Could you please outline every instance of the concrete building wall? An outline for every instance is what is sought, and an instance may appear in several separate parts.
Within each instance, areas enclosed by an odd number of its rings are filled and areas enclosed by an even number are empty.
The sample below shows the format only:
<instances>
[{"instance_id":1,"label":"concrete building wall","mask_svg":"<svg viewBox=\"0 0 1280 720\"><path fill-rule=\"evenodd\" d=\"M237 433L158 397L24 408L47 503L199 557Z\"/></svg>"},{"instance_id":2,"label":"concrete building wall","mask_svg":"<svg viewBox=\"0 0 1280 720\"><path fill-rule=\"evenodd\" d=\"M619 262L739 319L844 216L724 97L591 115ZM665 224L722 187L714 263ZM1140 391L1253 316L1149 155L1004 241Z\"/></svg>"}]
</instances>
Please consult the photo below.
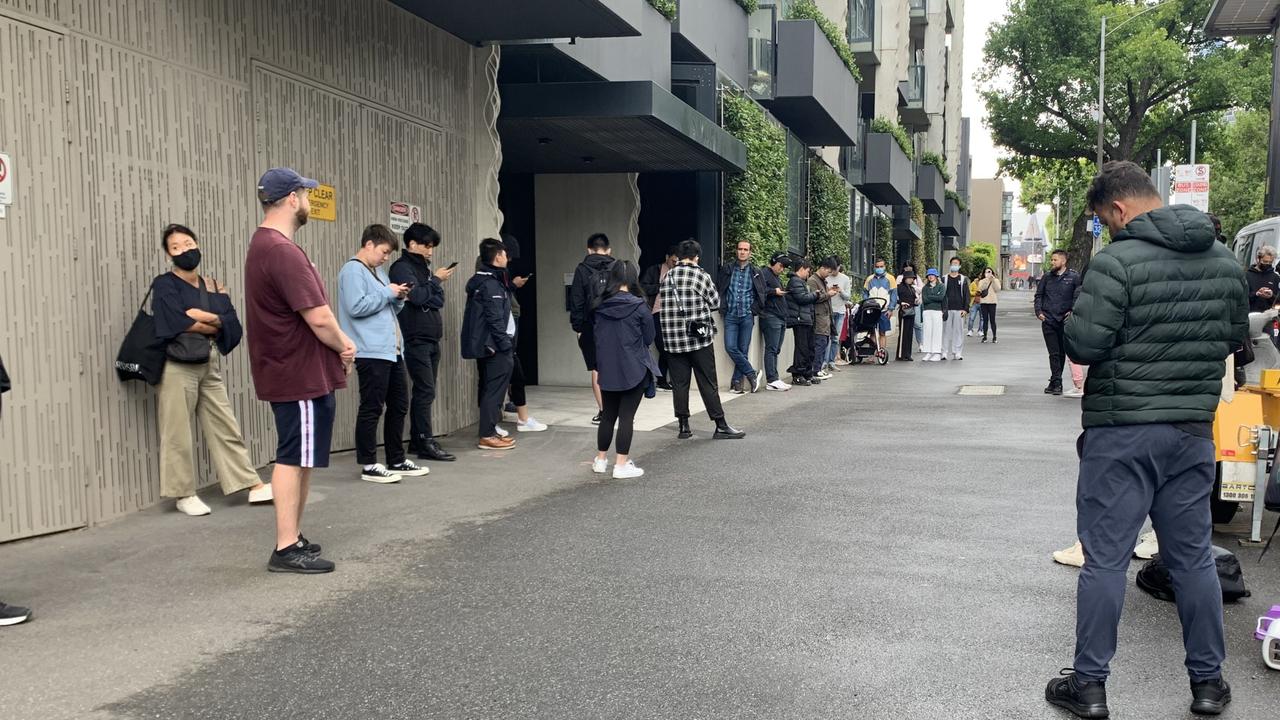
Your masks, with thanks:
<instances>
[{"instance_id":1,"label":"concrete building wall","mask_svg":"<svg viewBox=\"0 0 1280 720\"><path fill-rule=\"evenodd\" d=\"M954 22L954 27L949 39L950 44L949 63L947 70L949 77L949 88L945 104L947 161L953 177L958 178L960 174L959 164L961 157L962 133L961 126L965 110L962 105L963 90L967 79L963 62L965 45L965 0L950 0ZM953 179L952 188L956 187Z\"/></svg>"},{"instance_id":2,"label":"concrete building wall","mask_svg":"<svg viewBox=\"0 0 1280 720\"><path fill-rule=\"evenodd\" d=\"M909 0L878 0L875 20L877 24L876 49L880 64L875 71L875 114L897 121L898 83L907 79L907 67L911 64Z\"/></svg>"},{"instance_id":3,"label":"concrete building wall","mask_svg":"<svg viewBox=\"0 0 1280 720\"><path fill-rule=\"evenodd\" d=\"M1003 194L1005 190L1004 181L998 177L994 179L974 179L971 184L970 215L970 242L985 242L1000 248Z\"/></svg>"},{"instance_id":4,"label":"concrete building wall","mask_svg":"<svg viewBox=\"0 0 1280 720\"><path fill-rule=\"evenodd\" d=\"M0 143L14 163L18 197L0 222L0 348L14 381L0 434L0 541L106 521L160 499L154 391L137 383L120 384L111 366L152 277L169 269L158 242L160 228L172 221L190 225L202 239L205 272L225 282L237 307L243 308L243 257L259 216L254 189L260 172L273 164L289 165L337 188L337 222L312 221L297 236L332 289L338 269L354 250L362 227L387 220L390 201L413 202L445 237L440 257L470 265L478 237L496 229L495 144L480 131L495 115L492 76L496 51L471 47L383 0L321 0L306 4L276 0L49 0L0 0ZM272 461L276 440L268 406L255 399L244 347L224 361L224 377L254 463ZM435 418L443 432L474 422L473 368L446 351ZM355 388L340 393L334 449L352 446ZM449 285L446 337L457 336L463 300L462 281ZM213 481L203 450L196 461L199 483Z\"/></svg>"}]
</instances>

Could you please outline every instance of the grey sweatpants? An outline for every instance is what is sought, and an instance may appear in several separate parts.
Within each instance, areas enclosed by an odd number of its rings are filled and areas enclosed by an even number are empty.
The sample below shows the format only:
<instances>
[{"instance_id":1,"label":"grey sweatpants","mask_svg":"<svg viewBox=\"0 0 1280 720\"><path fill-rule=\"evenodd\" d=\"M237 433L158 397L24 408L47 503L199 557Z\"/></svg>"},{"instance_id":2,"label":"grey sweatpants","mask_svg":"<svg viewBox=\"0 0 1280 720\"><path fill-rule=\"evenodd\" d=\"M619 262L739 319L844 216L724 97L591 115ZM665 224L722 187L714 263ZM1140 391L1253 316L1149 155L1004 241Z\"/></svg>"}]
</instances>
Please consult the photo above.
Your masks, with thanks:
<instances>
[{"instance_id":1,"label":"grey sweatpants","mask_svg":"<svg viewBox=\"0 0 1280 720\"><path fill-rule=\"evenodd\" d=\"M1193 681L1220 677L1225 648L1221 589L1211 551L1212 522L1209 500L1215 478L1215 455L1213 442L1168 424L1088 428L1077 440L1080 462L1077 492L1077 530L1086 558L1078 579L1076 643L1074 669L1083 680L1106 680L1114 653L1132 553L1146 516L1151 515L1161 554L1170 571L1182 628L1187 671Z\"/></svg>"}]
</instances>

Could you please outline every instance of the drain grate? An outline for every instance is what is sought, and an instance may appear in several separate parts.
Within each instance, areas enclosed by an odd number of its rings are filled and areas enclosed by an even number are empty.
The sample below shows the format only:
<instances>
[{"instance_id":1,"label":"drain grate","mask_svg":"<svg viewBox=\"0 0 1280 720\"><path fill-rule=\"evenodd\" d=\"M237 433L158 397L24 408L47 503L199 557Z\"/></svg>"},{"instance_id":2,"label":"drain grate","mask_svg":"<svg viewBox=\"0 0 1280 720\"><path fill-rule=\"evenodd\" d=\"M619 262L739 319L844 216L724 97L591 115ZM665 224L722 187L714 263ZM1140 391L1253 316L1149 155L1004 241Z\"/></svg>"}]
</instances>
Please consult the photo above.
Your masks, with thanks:
<instances>
[{"instance_id":1,"label":"drain grate","mask_svg":"<svg viewBox=\"0 0 1280 720\"><path fill-rule=\"evenodd\" d=\"M1006 386L1002 385L962 385L956 394L964 396L997 396L1004 395Z\"/></svg>"}]
</instances>

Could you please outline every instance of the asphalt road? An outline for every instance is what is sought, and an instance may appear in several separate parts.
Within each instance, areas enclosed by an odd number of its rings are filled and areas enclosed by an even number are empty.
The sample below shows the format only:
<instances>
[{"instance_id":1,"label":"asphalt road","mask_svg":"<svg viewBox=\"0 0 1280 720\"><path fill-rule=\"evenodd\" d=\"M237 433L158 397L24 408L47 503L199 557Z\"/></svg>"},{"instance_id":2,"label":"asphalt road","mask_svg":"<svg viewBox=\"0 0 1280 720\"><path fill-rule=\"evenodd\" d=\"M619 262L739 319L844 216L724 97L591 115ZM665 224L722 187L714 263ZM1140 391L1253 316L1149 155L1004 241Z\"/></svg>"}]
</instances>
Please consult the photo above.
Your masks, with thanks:
<instances>
[{"instance_id":1,"label":"asphalt road","mask_svg":"<svg viewBox=\"0 0 1280 720\"><path fill-rule=\"evenodd\" d=\"M1068 715L1043 703L1043 684L1072 661L1075 571L1051 563L1048 553L1074 540L1074 440L1079 428L1079 401L1042 395L1046 374L1042 343L1022 297L1010 293L998 346L971 343L962 362L848 368L823 386L743 398L729 405L730 421L749 432L742 442L674 441L674 431L645 434L633 453L648 475L633 481L595 480L580 461L590 459L588 431L564 432L543 452L563 466L559 489L524 499L508 512L429 533L403 521L362 556L359 579L304 602L296 587L324 588L338 577L252 577L271 616L269 625L214 653L189 647L190 636L161 638L179 649L175 673L120 698L101 691L90 705L102 716L125 718L325 718L592 719L1059 718ZM1131 588L1109 692L1114 719L1182 718L1189 700L1174 607ZM1280 673L1264 668L1252 630L1257 615L1280 599L1280 557L1256 564L1257 549L1237 549L1232 535L1217 542L1240 552L1253 597L1227 609L1230 680L1235 688L1234 718L1272 717L1280 700ZM958 396L962 385L1002 385L1002 396ZM12 656L0 665L20 674L36 672ZM283 600L273 601L273 587L291 588Z\"/></svg>"}]
</instances>

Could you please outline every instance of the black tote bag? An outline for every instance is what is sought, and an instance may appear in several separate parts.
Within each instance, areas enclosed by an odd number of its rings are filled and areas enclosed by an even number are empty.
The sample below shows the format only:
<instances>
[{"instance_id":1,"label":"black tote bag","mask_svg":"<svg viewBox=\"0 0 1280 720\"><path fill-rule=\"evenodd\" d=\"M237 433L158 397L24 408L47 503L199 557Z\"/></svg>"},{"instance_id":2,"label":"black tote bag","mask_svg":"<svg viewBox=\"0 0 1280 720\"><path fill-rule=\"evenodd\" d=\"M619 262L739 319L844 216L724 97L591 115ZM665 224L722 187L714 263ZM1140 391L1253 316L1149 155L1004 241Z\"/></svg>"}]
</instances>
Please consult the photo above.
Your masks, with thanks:
<instances>
[{"instance_id":1,"label":"black tote bag","mask_svg":"<svg viewBox=\"0 0 1280 720\"><path fill-rule=\"evenodd\" d=\"M120 381L142 380L153 386L159 383L162 376L166 359L166 351L167 341L157 338L154 317L144 310L151 293L150 288L140 306L134 321L121 346L115 362L115 368Z\"/></svg>"}]
</instances>

